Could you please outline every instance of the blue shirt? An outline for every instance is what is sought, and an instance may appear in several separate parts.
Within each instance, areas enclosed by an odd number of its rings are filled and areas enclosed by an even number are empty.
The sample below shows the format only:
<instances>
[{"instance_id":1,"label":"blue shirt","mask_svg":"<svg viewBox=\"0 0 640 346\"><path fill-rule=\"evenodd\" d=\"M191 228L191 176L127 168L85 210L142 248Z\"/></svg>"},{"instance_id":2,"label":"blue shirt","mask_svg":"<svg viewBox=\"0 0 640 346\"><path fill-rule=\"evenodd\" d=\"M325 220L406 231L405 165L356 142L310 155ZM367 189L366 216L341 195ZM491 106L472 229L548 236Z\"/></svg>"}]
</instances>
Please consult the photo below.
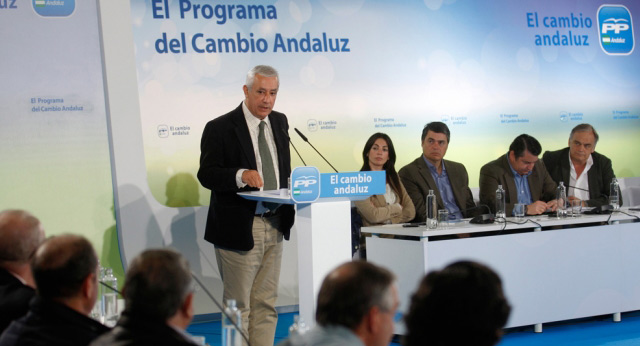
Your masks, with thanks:
<instances>
[{"instance_id":1,"label":"blue shirt","mask_svg":"<svg viewBox=\"0 0 640 346\"><path fill-rule=\"evenodd\" d=\"M445 208L448 210L450 219L462 219L462 214L459 207L457 206L450 182L448 176L445 166L443 162L441 162L442 168L442 173L438 174L437 168L432 164L423 156L423 158L428 167L440 193Z\"/></svg>"},{"instance_id":2,"label":"blue shirt","mask_svg":"<svg viewBox=\"0 0 640 346\"><path fill-rule=\"evenodd\" d=\"M521 175L516 172L513 168L509 160L508 153L507 156L507 161L514 176L515 185L517 190L517 203L521 203L527 205L533 203L532 197L530 192L530 188L527 180L528 176L532 174L532 171L531 171L525 175Z\"/></svg>"}]
</instances>

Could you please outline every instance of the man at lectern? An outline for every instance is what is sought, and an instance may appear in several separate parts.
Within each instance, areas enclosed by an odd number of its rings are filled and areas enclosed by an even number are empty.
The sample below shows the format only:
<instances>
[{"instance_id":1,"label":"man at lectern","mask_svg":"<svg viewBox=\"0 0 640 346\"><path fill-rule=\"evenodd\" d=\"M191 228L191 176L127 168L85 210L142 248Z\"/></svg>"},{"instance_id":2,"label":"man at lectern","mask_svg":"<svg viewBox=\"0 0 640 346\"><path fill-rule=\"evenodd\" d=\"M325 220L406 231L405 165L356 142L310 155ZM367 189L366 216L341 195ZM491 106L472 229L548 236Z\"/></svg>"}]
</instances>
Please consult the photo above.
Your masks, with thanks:
<instances>
[{"instance_id":1,"label":"man at lectern","mask_svg":"<svg viewBox=\"0 0 640 346\"><path fill-rule=\"evenodd\" d=\"M242 326L248 334L251 345L273 345L277 320L276 303L284 237L287 241L294 221L294 209L292 205L282 205L252 201L238 196L236 192L287 188L290 171L290 154L288 140L288 122L285 115L272 110L279 90L279 73L271 66L259 65L249 71L243 88L245 99L237 108L208 122L202 134L200 165L197 177L203 186L211 190L211 197L204 239L214 244L217 263L224 286L223 300L235 299L242 314Z\"/></svg>"},{"instance_id":2,"label":"man at lectern","mask_svg":"<svg viewBox=\"0 0 640 346\"><path fill-rule=\"evenodd\" d=\"M429 190L433 190L436 197L438 209L447 209L451 218L469 217L475 214L475 203L468 185L468 174L464 165L455 161L444 160L450 139L450 131L447 125L441 122L431 122L424 127L421 138L423 154L412 162L403 167L399 172L400 178L415 206L415 222L422 222L426 220L426 200Z\"/></svg>"},{"instance_id":3,"label":"man at lectern","mask_svg":"<svg viewBox=\"0 0 640 346\"><path fill-rule=\"evenodd\" d=\"M583 206L594 207L609 203L610 184L615 175L612 168L612 161L605 156L594 151L599 138L595 129L589 124L580 124L573 128L570 134L567 148L554 151L544 152L543 159L549 173L556 183L563 181L568 188L567 193L569 200L577 199L582 201Z\"/></svg>"}]
</instances>

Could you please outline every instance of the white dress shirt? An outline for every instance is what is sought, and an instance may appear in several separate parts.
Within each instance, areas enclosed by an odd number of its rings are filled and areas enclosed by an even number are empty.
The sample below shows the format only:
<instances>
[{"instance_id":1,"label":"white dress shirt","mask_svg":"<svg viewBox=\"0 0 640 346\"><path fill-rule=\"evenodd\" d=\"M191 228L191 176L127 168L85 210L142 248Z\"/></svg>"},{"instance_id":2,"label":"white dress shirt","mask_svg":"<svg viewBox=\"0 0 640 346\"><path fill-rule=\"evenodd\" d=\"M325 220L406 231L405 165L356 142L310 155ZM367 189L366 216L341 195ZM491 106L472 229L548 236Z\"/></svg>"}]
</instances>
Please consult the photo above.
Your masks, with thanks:
<instances>
[{"instance_id":1,"label":"white dress shirt","mask_svg":"<svg viewBox=\"0 0 640 346\"><path fill-rule=\"evenodd\" d=\"M588 178L587 173L593 164L593 160L591 154L587 160L586 167L578 178L573 162L569 156L570 168L570 179L568 191L568 196L575 196L575 197L585 201L590 199Z\"/></svg>"}]
</instances>

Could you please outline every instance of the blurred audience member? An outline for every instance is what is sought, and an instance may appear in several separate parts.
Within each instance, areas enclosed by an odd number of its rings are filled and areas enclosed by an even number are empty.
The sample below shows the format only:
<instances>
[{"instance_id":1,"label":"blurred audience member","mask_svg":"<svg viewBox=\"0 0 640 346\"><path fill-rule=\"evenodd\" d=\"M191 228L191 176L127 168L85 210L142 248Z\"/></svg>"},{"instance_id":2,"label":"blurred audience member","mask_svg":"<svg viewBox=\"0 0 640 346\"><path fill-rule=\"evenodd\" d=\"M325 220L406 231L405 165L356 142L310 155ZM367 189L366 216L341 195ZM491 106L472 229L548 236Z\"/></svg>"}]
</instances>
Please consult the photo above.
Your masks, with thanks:
<instances>
[{"instance_id":1,"label":"blurred audience member","mask_svg":"<svg viewBox=\"0 0 640 346\"><path fill-rule=\"evenodd\" d=\"M407 332L403 344L407 346L422 345L445 346L489 346L497 344L502 335L502 329L506 323L510 313L510 307L504 295L500 278L493 270L481 264L468 261L461 261L449 265L440 271L432 271L423 278L417 290L412 297L409 311L405 318Z\"/></svg>"},{"instance_id":2,"label":"blurred audience member","mask_svg":"<svg viewBox=\"0 0 640 346\"><path fill-rule=\"evenodd\" d=\"M385 269L364 261L356 261L346 263L333 270L324 280L319 292L316 313L316 326L305 334L293 336L279 345L286 346L340 345L345 346L387 346L390 342L393 335L394 325L394 315L399 304L398 297L393 274Z\"/></svg>"},{"instance_id":3,"label":"blurred audience member","mask_svg":"<svg viewBox=\"0 0 640 346\"><path fill-rule=\"evenodd\" d=\"M186 259L178 252L167 249L153 249L144 251L133 260L127 271L123 291L123 295L125 299L125 309L120 319L113 330L92 342L91 346L101 346L114 345L118 346L133 345L195 345L190 336L184 332L193 318L193 297L192 282L189 266Z\"/></svg>"},{"instance_id":4,"label":"blurred audience member","mask_svg":"<svg viewBox=\"0 0 640 346\"><path fill-rule=\"evenodd\" d=\"M98 336L108 331L107 327L88 317L95 303L98 293L98 259L92 246L85 237L74 235L63 235L49 238L37 249L31 265L37 289L35 298L31 302L27 315L11 323L0 338L0 346L29 345L79 345L87 345Z\"/></svg>"},{"instance_id":5,"label":"blurred audience member","mask_svg":"<svg viewBox=\"0 0 640 346\"><path fill-rule=\"evenodd\" d=\"M27 212L22 210L3 210L0 214L0 335L12 321L25 315L29 307L29 302L35 295L35 284L30 266L30 261L37 248L44 238L44 233L38 219Z\"/></svg>"}]
</instances>

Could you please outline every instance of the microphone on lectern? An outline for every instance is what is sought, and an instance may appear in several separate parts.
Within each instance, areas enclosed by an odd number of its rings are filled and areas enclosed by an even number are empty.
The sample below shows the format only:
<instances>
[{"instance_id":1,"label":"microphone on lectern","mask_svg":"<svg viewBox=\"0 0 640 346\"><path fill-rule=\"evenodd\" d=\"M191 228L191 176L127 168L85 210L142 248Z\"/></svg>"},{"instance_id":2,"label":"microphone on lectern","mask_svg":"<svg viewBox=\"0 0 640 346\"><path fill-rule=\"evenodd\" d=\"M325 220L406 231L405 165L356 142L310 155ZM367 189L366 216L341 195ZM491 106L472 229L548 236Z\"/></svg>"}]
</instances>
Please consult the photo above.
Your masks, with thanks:
<instances>
[{"instance_id":1,"label":"microphone on lectern","mask_svg":"<svg viewBox=\"0 0 640 346\"><path fill-rule=\"evenodd\" d=\"M295 151L302 162L304 166L307 166L305 162L295 146L291 140L288 134L288 131L283 128L282 129L282 130L286 136L290 144L294 149L294 151Z\"/></svg>"},{"instance_id":2,"label":"microphone on lectern","mask_svg":"<svg viewBox=\"0 0 640 346\"><path fill-rule=\"evenodd\" d=\"M294 129L302 139L310 145L323 159L337 174L338 172L338 171L322 154L308 141L307 137L302 134L297 128L294 128Z\"/></svg>"}]
</instances>

